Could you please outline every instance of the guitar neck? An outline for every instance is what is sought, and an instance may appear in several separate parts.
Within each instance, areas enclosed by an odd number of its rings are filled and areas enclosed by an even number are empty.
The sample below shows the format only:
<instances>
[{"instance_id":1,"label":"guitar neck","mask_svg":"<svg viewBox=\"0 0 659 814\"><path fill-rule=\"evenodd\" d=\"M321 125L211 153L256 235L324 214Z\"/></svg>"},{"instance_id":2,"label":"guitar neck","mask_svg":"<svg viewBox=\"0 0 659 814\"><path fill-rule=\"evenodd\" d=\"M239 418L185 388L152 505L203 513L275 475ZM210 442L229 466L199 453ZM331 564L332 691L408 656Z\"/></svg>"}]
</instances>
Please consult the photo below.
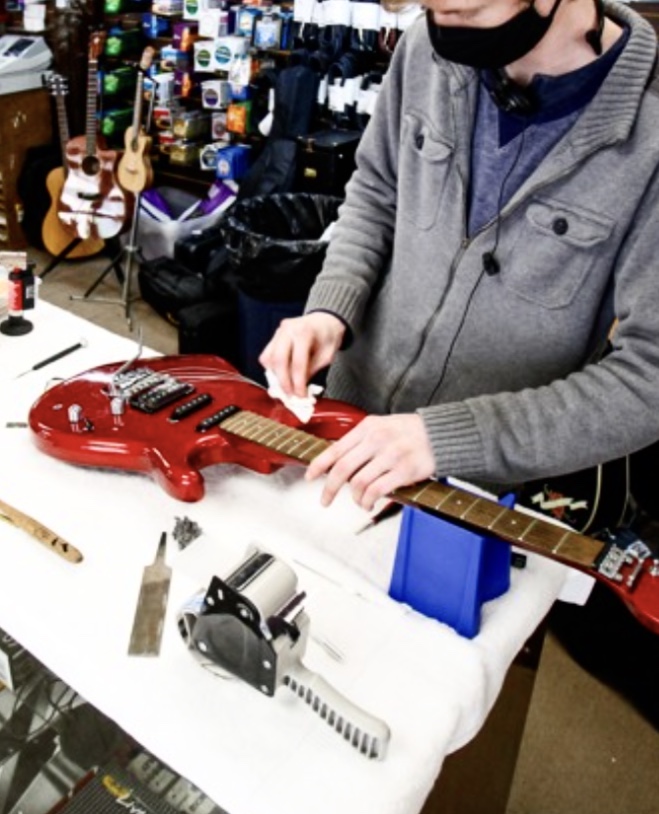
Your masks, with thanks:
<instances>
[{"instance_id":1,"label":"guitar neck","mask_svg":"<svg viewBox=\"0 0 659 814\"><path fill-rule=\"evenodd\" d=\"M144 84L144 78L141 69L138 72L136 88L135 104L134 109L132 125L132 138L131 147L134 151L137 150L138 144L138 137L141 128L142 110L142 104Z\"/></svg>"},{"instance_id":2,"label":"guitar neck","mask_svg":"<svg viewBox=\"0 0 659 814\"><path fill-rule=\"evenodd\" d=\"M97 124L96 115L97 111L98 73L98 59L90 59L88 73L87 89L86 112L86 152L87 156L92 156L96 154L97 132Z\"/></svg>"},{"instance_id":3,"label":"guitar neck","mask_svg":"<svg viewBox=\"0 0 659 814\"><path fill-rule=\"evenodd\" d=\"M62 94L57 94L56 99L56 106L62 161L63 166L66 167L66 146L70 139L70 135L64 97Z\"/></svg>"},{"instance_id":4,"label":"guitar neck","mask_svg":"<svg viewBox=\"0 0 659 814\"><path fill-rule=\"evenodd\" d=\"M140 62L138 66L134 112L132 126L132 141L130 147L135 152L138 148L138 136L141 130L144 89L144 77L145 73L151 66L155 51L151 46L147 46L143 52Z\"/></svg>"},{"instance_id":5,"label":"guitar neck","mask_svg":"<svg viewBox=\"0 0 659 814\"><path fill-rule=\"evenodd\" d=\"M587 571L594 568L605 547L604 543L513 509L506 508L493 501L443 483L430 480L396 490L389 496L396 502L425 509L437 515L449 518L467 527L492 534L521 548ZM308 465L332 443L249 411L237 411L219 423L221 429Z\"/></svg>"}]
</instances>

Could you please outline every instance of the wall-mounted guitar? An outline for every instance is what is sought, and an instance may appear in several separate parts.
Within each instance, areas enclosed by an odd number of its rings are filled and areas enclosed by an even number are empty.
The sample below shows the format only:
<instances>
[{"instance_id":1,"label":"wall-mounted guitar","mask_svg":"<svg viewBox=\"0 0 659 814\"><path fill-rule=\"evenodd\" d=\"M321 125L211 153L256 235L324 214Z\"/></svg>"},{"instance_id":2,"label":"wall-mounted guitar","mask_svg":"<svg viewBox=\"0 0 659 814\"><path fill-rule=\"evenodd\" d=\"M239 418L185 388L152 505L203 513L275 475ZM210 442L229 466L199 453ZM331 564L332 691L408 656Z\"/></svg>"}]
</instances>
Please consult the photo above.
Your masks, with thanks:
<instances>
[{"instance_id":1,"label":"wall-mounted guitar","mask_svg":"<svg viewBox=\"0 0 659 814\"><path fill-rule=\"evenodd\" d=\"M68 91L67 81L61 75L53 74L48 80L48 86L55 100L59 136L62 153L62 166L51 170L46 179L46 186L51 198L51 204L45 216L42 226L42 239L45 247L50 254L56 257L72 246L65 254L70 259L89 257L98 253L104 248L104 239L92 236L84 240L78 238L77 244L75 241L77 234L73 225L64 223L59 216L59 200L66 180L67 166L65 150L70 138L65 102Z\"/></svg>"},{"instance_id":2,"label":"wall-mounted guitar","mask_svg":"<svg viewBox=\"0 0 659 814\"><path fill-rule=\"evenodd\" d=\"M98 62L104 46L105 35L102 31L91 35L89 50L89 61L87 89L86 135L75 137L67 144L65 154L68 173L59 201L59 217L67 225L72 226L76 234L84 240L92 236L98 238L110 238L119 234L125 227L132 211L132 196L127 195L115 181L115 166L118 152L106 148L104 141L97 133L97 106Z\"/></svg>"},{"instance_id":3,"label":"wall-mounted guitar","mask_svg":"<svg viewBox=\"0 0 659 814\"><path fill-rule=\"evenodd\" d=\"M152 140L146 133L142 123L142 111L144 95L144 74L150 68L155 52L153 48L149 46L143 52L138 70L134 110L132 124L125 132L125 149L117 166L117 178L120 185L124 190L136 194L151 186L153 179L153 170L149 156Z\"/></svg>"},{"instance_id":4,"label":"wall-mounted guitar","mask_svg":"<svg viewBox=\"0 0 659 814\"><path fill-rule=\"evenodd\" d=\"M300 431L297 419L280 403L271 399L263 388L244 378L229 364L214 356L193 355L131 361L102 367L81 374L48 390L33 406L28 420L38 447L50 455L75 464L148 472L175 498L188 501L200 500L205 492L200 469L219 463L235 463L265 474L295 461L307 464L363 417L363 412L340 402L321 398L306 431ZM496 536L515 545L582 570L609 586L645 626L659 634L659 561L641 547L626 549L567 529L440 482L428 481L395 491L391 497L397 502L422 508L467 527Z\"/></svg>"}]
</instances>

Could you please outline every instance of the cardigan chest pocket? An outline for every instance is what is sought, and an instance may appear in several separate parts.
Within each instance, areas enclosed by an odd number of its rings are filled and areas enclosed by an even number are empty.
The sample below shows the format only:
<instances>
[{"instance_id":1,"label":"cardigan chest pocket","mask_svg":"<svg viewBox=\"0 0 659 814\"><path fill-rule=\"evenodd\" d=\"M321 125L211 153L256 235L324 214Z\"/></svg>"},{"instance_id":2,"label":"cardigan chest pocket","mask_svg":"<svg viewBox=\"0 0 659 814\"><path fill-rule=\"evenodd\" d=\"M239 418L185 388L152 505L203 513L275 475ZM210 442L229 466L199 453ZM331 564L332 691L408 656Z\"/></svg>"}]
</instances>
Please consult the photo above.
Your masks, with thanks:
<instances>
[{"instance_id":1,"label":"cardigan chest pocket","mask_svg":"<svg viewBox=\"0 0 659 814\"><path fill-rule=\"evenodd\" d=\"M590 269L599 262L608 268L604 244L613 231L614 221L602 215L551 199L536 200L529 205L524 214L525 222L515 241L510 264L502 263L502 276L504 284L517 295L531 302L553 309L565 307L571 303L577 292L581 288Z\"/></svg>"},{"instance_id":2,"label":"cardigan chest pocket","mask_svg":"<svg viewBox=\"0 0 659 814\"><path fill-rule=\"evenodd\" d=\"M431 228L436 220L440 202L445 193L446 179L452 153L451 147L442 140L427 121L420 116L408 114L403 118L402 139L399 155L399 197L398 202L399 212L404 218L423 230Z\"/></svg>"}]
</instances>

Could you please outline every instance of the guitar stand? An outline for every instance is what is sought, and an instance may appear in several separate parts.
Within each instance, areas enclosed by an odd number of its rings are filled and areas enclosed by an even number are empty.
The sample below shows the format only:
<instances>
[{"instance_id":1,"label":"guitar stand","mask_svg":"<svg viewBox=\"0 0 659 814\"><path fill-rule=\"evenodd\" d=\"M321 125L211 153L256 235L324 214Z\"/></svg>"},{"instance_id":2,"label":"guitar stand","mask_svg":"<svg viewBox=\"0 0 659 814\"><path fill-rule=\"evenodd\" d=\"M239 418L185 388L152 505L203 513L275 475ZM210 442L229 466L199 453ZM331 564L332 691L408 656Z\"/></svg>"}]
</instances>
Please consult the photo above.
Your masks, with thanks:
<instances>
[{"instance_id":1,"label":"guitar stand","mask_svg":"<svg viewBox=\"0 0 659 814\"><path fill-rule=\"evenodd\" d=\"M71 295L70 300L122 305L129 329L132 330L131 306L134 299L132 295L132 279L135 255L140 251L136 241L140 205L141 193L135 195L134 214L127 244L121 247L118 253L87 290L81 295ZM92 296L93 293L112 270L116 271L118 279L122 286L120 297L106 297Z\"/></svg>"},{"instance_id":2,"label":"guitar stand","mask_svg":"<svg viewBox=\"0 0 659 814\"><path fill-rule=\"evenodd\" d=\"M44 268L39 276L42 280L63 261L67 258L70 252L74 250L77 245L83 240L79 237L74 237L69 243L60 253L53 257L49 264Z\"/></svg>"}]
</instances>

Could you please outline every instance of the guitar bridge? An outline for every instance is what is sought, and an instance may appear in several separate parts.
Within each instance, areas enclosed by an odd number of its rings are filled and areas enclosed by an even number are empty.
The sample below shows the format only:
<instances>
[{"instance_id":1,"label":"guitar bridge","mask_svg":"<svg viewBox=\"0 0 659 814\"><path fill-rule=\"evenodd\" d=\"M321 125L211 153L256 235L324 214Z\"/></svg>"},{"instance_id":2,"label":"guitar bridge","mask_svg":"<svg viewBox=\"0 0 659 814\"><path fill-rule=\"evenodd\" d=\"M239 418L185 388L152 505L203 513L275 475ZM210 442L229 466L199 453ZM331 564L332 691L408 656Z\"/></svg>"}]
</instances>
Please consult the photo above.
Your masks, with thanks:
<instances>
[{"instance_id":1,"label":"guitar bridge","mask_svg":"<svg viewBox=\"0 0 659 814\"><path fill-rule=\"evenodd\" d=\"M630 589L634 587L645 562L652 557L652 552L646 544L639 539L635 539L627 545L621 545L617 542L621 535L611 537L608 545L596 565L596 570L603 576ZM656 562L651 570L656 570Z\"/></svg>"}]
</instances>

